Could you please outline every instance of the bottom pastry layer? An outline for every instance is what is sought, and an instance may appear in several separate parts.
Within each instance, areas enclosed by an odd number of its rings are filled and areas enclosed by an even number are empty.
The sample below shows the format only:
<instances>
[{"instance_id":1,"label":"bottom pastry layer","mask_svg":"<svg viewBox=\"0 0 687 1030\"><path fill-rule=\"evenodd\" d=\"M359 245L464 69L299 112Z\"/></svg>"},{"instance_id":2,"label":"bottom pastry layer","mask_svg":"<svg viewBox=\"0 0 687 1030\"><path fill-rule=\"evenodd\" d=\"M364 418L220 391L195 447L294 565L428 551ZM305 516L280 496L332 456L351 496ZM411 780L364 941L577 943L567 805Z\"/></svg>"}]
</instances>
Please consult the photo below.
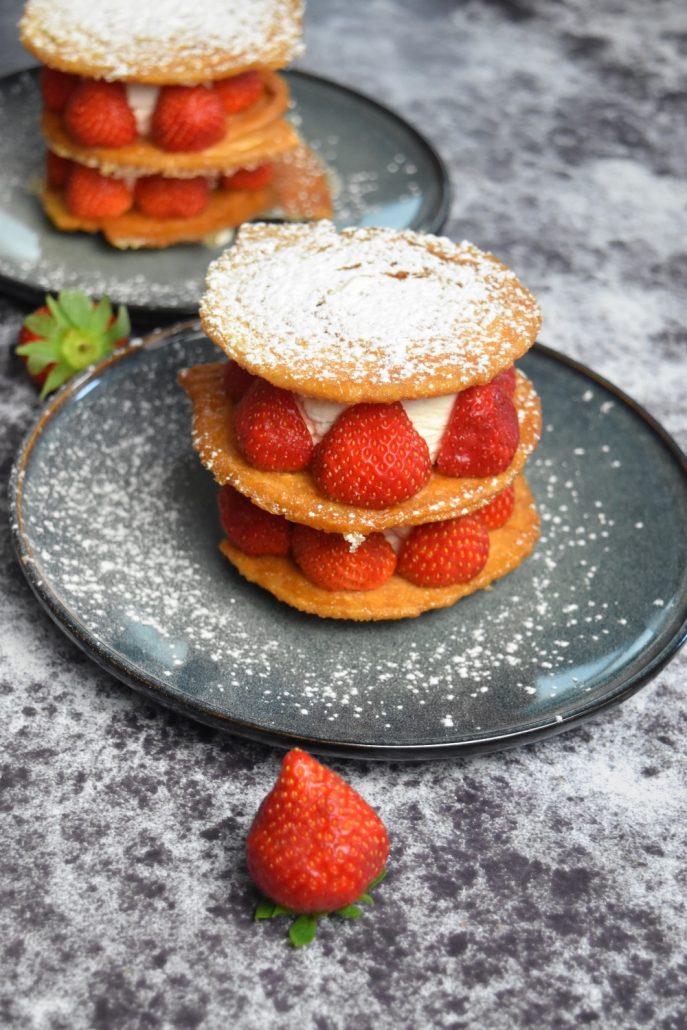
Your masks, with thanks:
<instances>
[{"instance_id":1,"label":"bottom pastry layer","mask_svg":"<svg viewBox=\"0 0 687 1030\"><path fill-rule=\"evenodd\" d=\"M225 539L220 545L221 551L246 579L263 587L280 600L302 611L322 617L366 621L415 617L428 610L450 606L459 599L486 587L515 569L530 554L539 535L539 521L532 495L524 478L520 475L515 483L515 508L509 520L503 527L489 532L490 548L488 561L480 573L471 581L447 587L419 587L395 574L380 587L369 591L330 591L317 587L308 580L289 557L249 556Z\"/></svg>"}]
</instances>

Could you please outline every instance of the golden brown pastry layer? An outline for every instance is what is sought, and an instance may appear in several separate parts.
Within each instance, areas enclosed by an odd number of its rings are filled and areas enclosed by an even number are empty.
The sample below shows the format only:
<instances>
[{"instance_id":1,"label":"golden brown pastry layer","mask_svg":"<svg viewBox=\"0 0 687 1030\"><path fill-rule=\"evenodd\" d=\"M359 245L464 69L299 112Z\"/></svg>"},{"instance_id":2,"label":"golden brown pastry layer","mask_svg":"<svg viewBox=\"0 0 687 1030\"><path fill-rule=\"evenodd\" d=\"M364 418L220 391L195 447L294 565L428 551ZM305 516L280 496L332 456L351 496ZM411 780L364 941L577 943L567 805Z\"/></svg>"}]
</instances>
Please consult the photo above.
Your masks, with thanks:
<instances>
[{"instance_id":1,"label":"golden brown pastry layer","mask_svg":"<svg viewBox=\"0 0 687 1030\"><path fill-rule=\"evenodd\" d=\"M470 582L449 587L435 588L418 587L395 574L380 587L373 590L360 592L328 591L317 587L304 576L290 558L268 556L249 557L225 539L219 546L223 553L246 579L266 589L280 600L302 611L322 617L366 621L415 617L431 609L446 607L501 578L516 568L530 554L539 535L539 520L531 493L523 476L515 480L516 504L513 514L507 524L499 529L490 531L490 554L484 569Z\"/></svg>"},{"instance_id":2,"label":"golden brown pastry layer","mask_svg":"<svg viewBox=\"0 0 687 1030\"><path fill-rule=\"evenodd\" d=\"M238 451L233 430L233 406L224 391L224 363L197 365L179 372L179 381L190 397L193 405L193 444L203 464L221 485L229 483L259 506L273 513L285 515L288 519L330 532L360 532L366 534L394 526L413 525L465 515L484 505L507 486L522 471L527 459L537 445L541 431L541 409L539 399L531 383L520 371L514 400L520 421L520 442L511 465L499 475L482 479L461 479L433 473L427 485L405 502L383 510L356 508L330 501L320 493L308 471L293 473L263 472L249 465Z\"/></svg>"}]
</instances>

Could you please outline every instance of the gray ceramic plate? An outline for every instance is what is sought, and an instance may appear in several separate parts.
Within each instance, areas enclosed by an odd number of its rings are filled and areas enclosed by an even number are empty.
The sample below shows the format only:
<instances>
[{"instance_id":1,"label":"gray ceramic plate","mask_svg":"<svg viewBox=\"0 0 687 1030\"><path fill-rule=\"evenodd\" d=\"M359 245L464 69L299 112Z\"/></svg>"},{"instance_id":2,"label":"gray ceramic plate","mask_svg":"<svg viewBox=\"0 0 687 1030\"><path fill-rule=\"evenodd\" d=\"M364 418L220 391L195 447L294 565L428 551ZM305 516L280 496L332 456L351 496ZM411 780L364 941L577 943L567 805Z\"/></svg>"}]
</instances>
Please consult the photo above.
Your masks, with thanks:
<instances>
[{"instance_id":1,"label":"gray ceramic plate","mask_svg":"<svg viewBox=\"0 0 687 1030\"><path fill-rule=\"evenodd\" d=\"M687 465L674 443L645 412L603 380L552 351L537 347L521 362L542 397L546 429L527 473L543 519L543 536L533 557L492 589L415 620L364 625L323 620L294 611L240 578L216 548L221 534L215 511L216 487L191 450L189 406L174 377L181 366L215 358L217 350L195 327L176 327L109 361L69 385L48 405L17 459L12 483L16 549L31 586L58 624L104 667L129 684L190 715L244 735L283 744L303 742L312 750L380 758L424 758L507 747L561 730L632 693L663 666L684 640L687 623Z\"/></svg>"},{"instance_id":2,"label":"gray ceramic plate","mask_svg":"<svg viewBox=\"0 0 687 1030\"><path fill-rule=\"evenodd\" d=\"M0 282L7 290L32 301L41 301L45 291L77 286L96 296L107 294L113 302L126 303L137 317L195 316L207 265L220 250L198 245L179 246L162 251L117 252L96 235L59 233L44 216L36 194L44 163L44 146L39 132L40 104L36 70L0 78L0 136L3 142L3 158L0 167ZM295 105L290 116L330 170L335 197L336 225L378 225L437 232L447 217L449 202L448 178L442 162L430 144L404 120L371 99L342 86L304 72L286 72Z\"/></svg>"}]
</instances>

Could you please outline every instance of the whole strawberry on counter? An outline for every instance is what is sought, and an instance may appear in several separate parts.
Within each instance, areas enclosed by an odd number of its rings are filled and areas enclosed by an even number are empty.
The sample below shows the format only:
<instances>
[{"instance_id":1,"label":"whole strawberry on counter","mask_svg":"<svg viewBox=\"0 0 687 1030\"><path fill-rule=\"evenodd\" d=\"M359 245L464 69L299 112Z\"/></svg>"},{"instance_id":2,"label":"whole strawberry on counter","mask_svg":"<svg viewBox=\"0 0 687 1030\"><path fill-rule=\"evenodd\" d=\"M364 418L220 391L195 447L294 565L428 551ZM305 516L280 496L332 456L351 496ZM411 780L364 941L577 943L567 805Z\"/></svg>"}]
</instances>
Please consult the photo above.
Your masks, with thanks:
<instances>
[{"instance_id":1,"label":"whole strawberry on counter","mask_svg":"<svg viewBox=\"0 0 687 1030\"><path fill-rule=\"evenodd\" d=\"M34 383L41 388L40 398L44 398L73 376L128 341L130 330L130 321L126 308L120 305L116 317L107 296L95 303L81 291L64 289L56 297L46 295L46 304L28 316L24 321L16 351L23 360Z\"/></svg>"},{"instance_id":2,"label":"whole strawberry on counter","mask_svg":"<svg viewBox=\"0 0 687 1030\"><path fill-rule=\"evenodd\" d=\"M355 902L374 904L368 892L382 880L389 851L388 833L379 817L357 792L335 773L300 749L294 749L285 756L277 782L260 806L247 838L246 852L249 873L258 887L271 900L258 905L256 919L261 920L280 915L296 915L288 934L296 948L309 944L315 936L318 919L325 915L336 914L346 918L357 918L363 913Z\"/></svg>"}]
</instances>

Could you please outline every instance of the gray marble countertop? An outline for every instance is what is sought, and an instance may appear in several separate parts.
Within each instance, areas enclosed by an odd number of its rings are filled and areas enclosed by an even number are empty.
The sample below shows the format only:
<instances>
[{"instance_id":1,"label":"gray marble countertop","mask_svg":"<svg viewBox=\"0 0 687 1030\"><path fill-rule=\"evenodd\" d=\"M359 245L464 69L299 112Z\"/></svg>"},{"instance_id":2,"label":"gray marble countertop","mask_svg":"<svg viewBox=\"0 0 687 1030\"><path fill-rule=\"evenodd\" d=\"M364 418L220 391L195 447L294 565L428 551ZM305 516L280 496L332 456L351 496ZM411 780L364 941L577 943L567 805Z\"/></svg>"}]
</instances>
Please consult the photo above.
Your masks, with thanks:
<instances>
[{"instance_id":1,"label":"gray marble countertop","mask_svg":"<svg viewBox=\"0 0 687 1030\"><path fill-rule=\"evenodd\" d=\"M257 805L276 775L280 753L209 730L142 699L94 666L41 612L13 559L6 519L0 527L5 586L0 597L1 814L2 862L0 1025L37 1030L96 1028L432 1027L648 1027L675 1030L686 1026L687 930L685 911L687 653L683 652L640 693L573 732L527 748L476 759L426 764L332 763L381 813L392 835L391 872L376 909L355 925L329 920L312 948L296 953L285 944L282 926L251 923L254 896L242 862L244 837ZM545 312L544 341L595 368L645 405L685 447L687 440L685 134L687 23L679 0L571 0L371 1L313 0L307 22L308 51L300 66L339 79L396 108L429 135L447 161L456 192L446 233L492 250L514 267L538 296ZM25 308L0 297L0 460L7 476L17 446L39 408L12 347ZM2 5L0 67L4 72L27 65L14 30L19 3Z\"/></svg>"}]
</instances>

